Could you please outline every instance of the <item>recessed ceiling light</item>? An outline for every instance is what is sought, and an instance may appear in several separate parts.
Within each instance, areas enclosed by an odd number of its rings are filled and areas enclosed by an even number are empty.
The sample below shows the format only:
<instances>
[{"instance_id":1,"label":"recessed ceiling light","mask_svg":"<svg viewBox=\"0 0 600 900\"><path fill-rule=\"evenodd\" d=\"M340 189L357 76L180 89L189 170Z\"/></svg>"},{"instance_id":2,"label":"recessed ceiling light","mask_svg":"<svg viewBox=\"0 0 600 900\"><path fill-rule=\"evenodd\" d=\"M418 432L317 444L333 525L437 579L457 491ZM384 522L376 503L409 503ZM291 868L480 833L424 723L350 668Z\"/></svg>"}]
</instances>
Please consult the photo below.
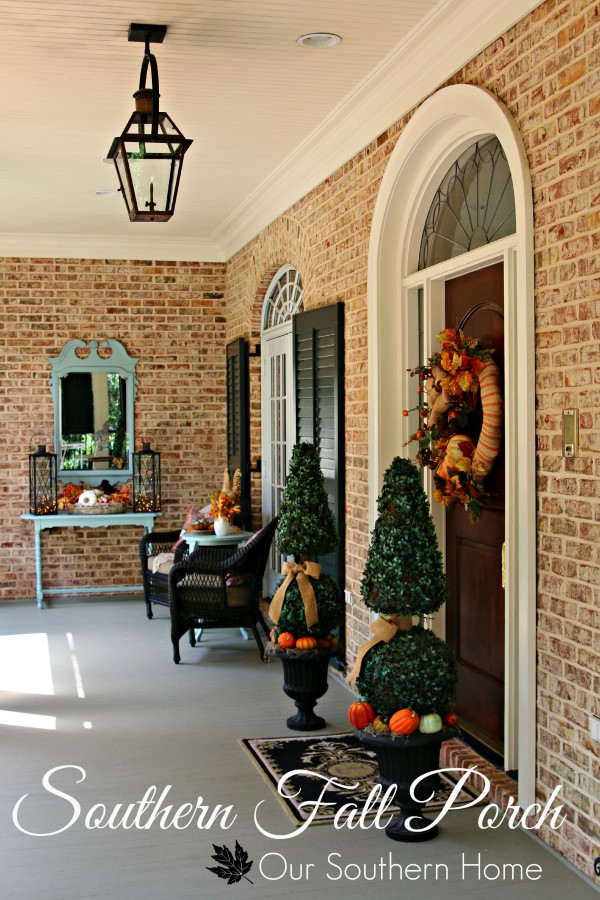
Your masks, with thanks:
<instances>
[{"instance_id":1,"label":"recessed ceiling light","mask_svg":"<svg viewBox=\"0 0 600 900\"><path fill-rule=\"evenodd\" d=\"M297 43L303 47L320 49L329 48L341 43L342 39L341 37L332 33L308 33L297 38Z\"/></svg>"}]
</instances>

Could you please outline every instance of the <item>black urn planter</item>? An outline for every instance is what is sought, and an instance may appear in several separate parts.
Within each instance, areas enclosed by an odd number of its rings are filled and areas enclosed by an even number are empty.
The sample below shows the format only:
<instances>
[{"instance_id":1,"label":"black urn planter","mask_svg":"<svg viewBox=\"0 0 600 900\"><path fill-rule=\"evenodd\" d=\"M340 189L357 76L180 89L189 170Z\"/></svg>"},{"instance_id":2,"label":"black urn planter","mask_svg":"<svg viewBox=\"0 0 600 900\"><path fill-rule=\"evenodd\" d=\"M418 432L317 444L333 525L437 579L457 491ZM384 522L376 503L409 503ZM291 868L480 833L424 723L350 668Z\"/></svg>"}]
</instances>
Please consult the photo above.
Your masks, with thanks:
<instances>
[{"instance_id":1,"label":"black urn planter","mask_svg":"<svg viewBox=\"0 0 600 900\"><path fill-rule=\"evenodd\" d=\"M314 713L314 708L317 704L317 700L325 694L328 689L328 665L333 653L317 649L306 652L290 651L280 649L271 644L267 646L267 653L282 659L284 678L283 691L296 703L297 713L287 719L287 727L293 730L304 731L313 731L325 727L327 721Z\"/></svg>"},{"instance_id":2,"label":"black urn planter","mask_svg":"<svg viewBox=\"0 0 600 900\"><path fill-rule=\"evenodd\" d=\"M433 793L439 789L440 781L438 773L441 743L456 736L458 730L447 727L440 731L432 734L415 733L410 735L393 737L387 734L377 734L353 728L357 738L376 753L380 775L378 780L385 790L393 785L397 788L393 803L400 808L400 814L392 820L385 830L388 837L393 840L407 842L420 842L432 839L438 834L437 824L424 830L431 822L421 812L422 808ZM411 795L411 786L414 780L428 772L433 773L418 783L415 800ZM407 819L412 819L410 829L406 826Z\"/></svg>"}]
</instances>

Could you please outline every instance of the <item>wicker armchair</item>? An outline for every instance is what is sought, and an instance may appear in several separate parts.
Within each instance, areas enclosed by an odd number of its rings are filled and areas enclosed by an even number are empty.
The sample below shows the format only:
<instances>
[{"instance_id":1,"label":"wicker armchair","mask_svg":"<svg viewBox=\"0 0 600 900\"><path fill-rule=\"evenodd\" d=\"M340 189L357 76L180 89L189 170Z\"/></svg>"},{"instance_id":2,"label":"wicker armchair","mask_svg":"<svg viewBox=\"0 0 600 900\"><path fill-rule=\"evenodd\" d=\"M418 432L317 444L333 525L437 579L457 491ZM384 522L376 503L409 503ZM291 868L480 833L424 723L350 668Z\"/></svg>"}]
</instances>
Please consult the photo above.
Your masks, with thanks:
<instances>
[{"instance_id":1,"label":"wicker armchair","mask_svg":"<svg viewBox=\"0 0 600 900\"><path fill-rule=\"evenodd\" d=\"M160 554L171 552L174 544L179 540L180 530L165 532L151 532L143 536L139 545L145 603L148 618L153 619L152 604L169 607L169 601L168 566L153 574L151 560ZM188 556L189 552L188 545L182 541L177 548L173 562L180 562Z\"/></svg>"},{"instance_id":2,"label":"wicker armchair","mask_svg":"<svg viewBox=\"0 0 600 900\"><path fill-rule=\"evenodd\" d=\"M173 565L169 575L169 586L171 621L171 631L174 663L180 663L179 641L186 631L196 628L200 629L242 627L252 631L262 659L265 650L257 628L259 623L267 636L268 629L259 607L263 576L277 523L275 518L242 547L233 551L231 546L211 546L198 548L184 560Z\"/></svg>"}]
</instances>

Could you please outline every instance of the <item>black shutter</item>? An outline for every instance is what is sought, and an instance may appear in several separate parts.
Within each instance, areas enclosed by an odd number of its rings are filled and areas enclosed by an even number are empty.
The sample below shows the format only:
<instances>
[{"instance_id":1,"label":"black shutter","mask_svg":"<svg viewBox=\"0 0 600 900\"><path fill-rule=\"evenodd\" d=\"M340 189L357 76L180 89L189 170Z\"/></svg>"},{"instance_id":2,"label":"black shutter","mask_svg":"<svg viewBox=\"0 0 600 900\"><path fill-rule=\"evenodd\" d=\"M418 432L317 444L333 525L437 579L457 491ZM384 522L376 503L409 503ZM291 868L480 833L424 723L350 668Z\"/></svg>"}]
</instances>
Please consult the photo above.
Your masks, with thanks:
<instances>
[{"instance_id":1,"label":"black shutter","mask_svg":"<svg viewBox=\"0 0 600 900\"><path fill-rule=\"evenodd\" d=\"M249 393L248 348L244 339L240 338L227 345L226 352L227 378L227 466L232 477L236 469L240 469L242 476L242 516L245 520L249 518L250 504L250 451L249 428Z\"/></svg>"},{"instance_id":2,"label":"black shutter","mask_svg":"<svg viewBox=\"0 0 600 900\"><path fill-rule=\"evenodd\" d=\"M344 405L344 304L338 304L298 314L293 318L296 407L296 442L312 442L317 447L330 506L335 517L339 540L337 550L319 560L323 570L333 578L343 591L345 584L345 486Z\"/></svg>"}]
</instances>

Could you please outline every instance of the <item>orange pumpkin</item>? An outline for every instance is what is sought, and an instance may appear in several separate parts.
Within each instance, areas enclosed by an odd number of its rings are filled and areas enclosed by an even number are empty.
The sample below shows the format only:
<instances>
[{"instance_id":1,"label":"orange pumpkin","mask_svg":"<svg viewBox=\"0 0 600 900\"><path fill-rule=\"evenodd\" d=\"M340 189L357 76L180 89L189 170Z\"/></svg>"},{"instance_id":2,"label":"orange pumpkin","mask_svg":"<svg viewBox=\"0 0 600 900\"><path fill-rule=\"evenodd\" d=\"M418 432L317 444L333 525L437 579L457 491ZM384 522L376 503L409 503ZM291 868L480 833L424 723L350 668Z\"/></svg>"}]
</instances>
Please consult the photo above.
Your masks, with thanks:
<instances>
[{"instance_id":1,"label":"orange pumpkin","mask_svg":"<svg viewBox=\"0 0 600 900\"><path fill-rule=\"evenodd\" d=\"M278 638L278 646L283 649L293 648L296 642L294 635L289 632L282 632Z\"/></svg>"},{"instance_id":2,"label":"orange pumpkin","mask_svg":"<svg viewBox=\"0 0 600 900\"><path fill-rule=\"evenodd\" d=\"M362 729L368 724L372 723L375 717L375 713L372 706L368 702L356 701L350 705L348 716L351 723L356 729Z\"/></svg>"},{"instance_id":3,"label":"orange pumpkin","mask_svg":"<svg viewBox=\"0 0 600 900\"><path fill-rule=\"evenodd\" d=\"M412 733L418 729L420 719L416 712L407 708L396 711L389 720L389 727L394 733L407 735Z\"/></svg>"},{"instance_id":4,"label":"orange pumpkin","mask_svg":"<svg viewBox=\"0 0 600 900\"><path fill-rule=\"evenodd\" d=\"M317 645L317 639L311 636L304 636L298 638L295 645L298 650L314 649Z\"/></svg>"}]
</instances>

